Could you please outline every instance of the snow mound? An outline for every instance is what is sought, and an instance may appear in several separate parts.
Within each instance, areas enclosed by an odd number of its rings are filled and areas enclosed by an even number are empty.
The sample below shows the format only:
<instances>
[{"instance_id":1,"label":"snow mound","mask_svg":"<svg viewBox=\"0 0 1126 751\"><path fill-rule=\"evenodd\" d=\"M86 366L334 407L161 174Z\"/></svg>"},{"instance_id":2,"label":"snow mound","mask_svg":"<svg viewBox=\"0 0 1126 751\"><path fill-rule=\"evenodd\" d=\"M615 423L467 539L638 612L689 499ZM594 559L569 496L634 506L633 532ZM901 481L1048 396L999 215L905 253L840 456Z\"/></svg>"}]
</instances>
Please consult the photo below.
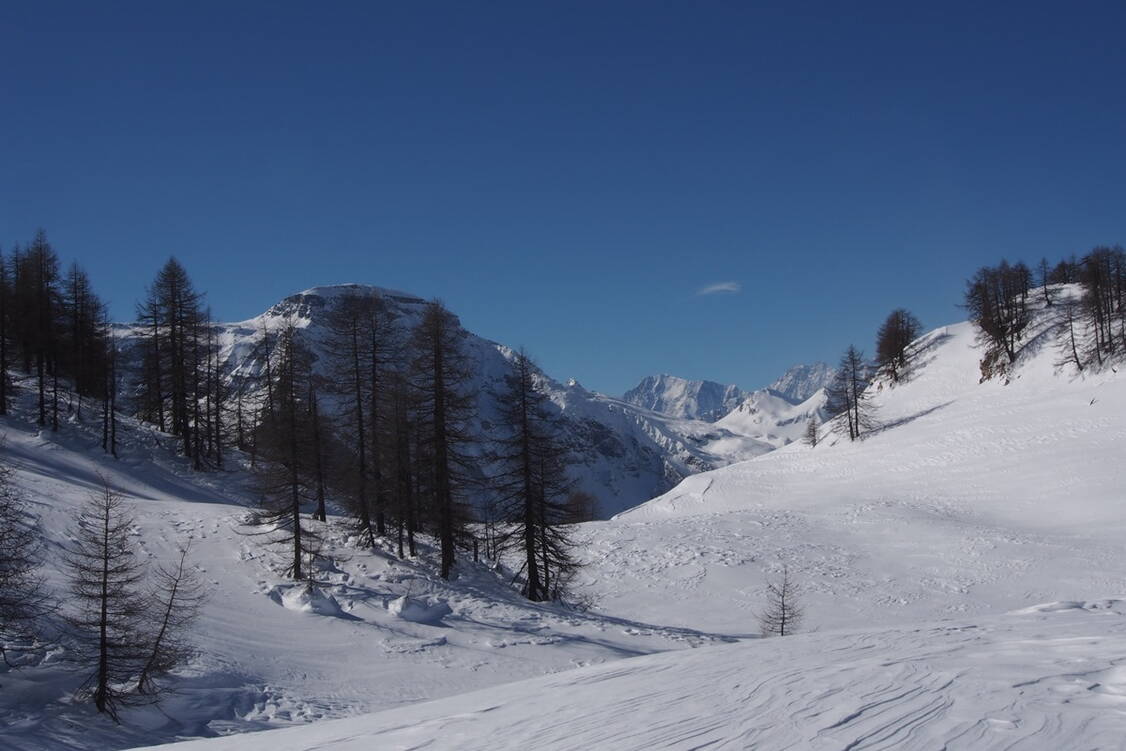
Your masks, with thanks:
<instances>
[{"instance_id":1,"label":"snow mound","mask_svg":"<svg viewBox=\"0 0 1126 751\"><path fill-rule=\"evenodd\" d=\"M429 624L440 623L445 616L453 613L446 600L438 599L428 603L405 595L392 600L386 609L394 616L402 620L418 623Z\"/></svg>"},{"instance_id":2,"label":"snow mound","mask_svg":"<svg viewBox=\"0 0 1126 751\"><path fill-rule=\"evenodd\" d=\"M1085 601L1073 601L1069 600L1048 602L1012 611L1008 615L1032 615L1056 613L1070 611L1106 612L1121 615L1126 615L1126 598L1119 597Z\"/></svg>"},{"instance_id":3,"label":"snow mound","mask_svg":"<svg viewBox=\"0 0 1126 751\"><path fill-rule=\"evenodd\" d=\"M343 615L343 611L336 599L331 595L326 593L318 586L311 584L289 586L279 585L274 587L270 595L286 609L313 614L339 617Z\"/></svg>"}]
</instances>

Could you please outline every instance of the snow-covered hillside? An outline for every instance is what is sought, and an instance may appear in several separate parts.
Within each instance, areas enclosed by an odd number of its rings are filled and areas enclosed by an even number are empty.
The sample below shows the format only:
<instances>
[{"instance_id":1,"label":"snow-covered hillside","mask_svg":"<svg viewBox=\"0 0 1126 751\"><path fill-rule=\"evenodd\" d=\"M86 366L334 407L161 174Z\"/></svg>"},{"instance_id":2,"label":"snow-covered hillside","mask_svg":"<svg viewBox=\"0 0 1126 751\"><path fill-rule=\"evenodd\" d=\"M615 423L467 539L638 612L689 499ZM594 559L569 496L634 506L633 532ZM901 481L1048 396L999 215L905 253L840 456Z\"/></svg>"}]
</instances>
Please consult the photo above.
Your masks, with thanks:
<instances>
[{"instance_id":1,"label":"snow-covered hillside","mask_svg":"<svg viewBox=\"0 0 1126 751\"><path fill-rule=\"evenodd\" d=\"M173 692L160 708L128 709L120 726L71 697L85 675L67 662L68 650L49 646L20 654L21 670L7 670L0 661L0 748L16 750L78 749L100 751L195 736L245 732L355 715L623 657L732 641L733 637L630 621L610 615L526 602L507 586L511 572L496 572L463 553L454 583L438 579L431 549L424 543L418 559L398 560L390 544L371 552L352 540L346 521L330 517L328 525L307 522L328 541L314 574L319 586L309 592L285 578L285 550L268 548L243 523L254 494L240 456L229 453L227 472L195 473L175 452L176 440L124 418L119 427L120 461L102 455L97 421L66 423L56 435L31 425L31 389L24 387L14 418L0 418L4 460L13 468L13 482L29 503L46 540L43 571L62 608L47 624L56 629L70 606L64 563L78 509L105 481L123 497L134 523L135 550L150 570L174 560L180 547L191 545L190 555L210 595L192 635L200 654L173 680Z\"/></svg>"},{"instance_id":2,"label":"snow-covered hillside","mask_svg":"<svg viewBox=\"0 0 1126 751\"><path fill-rule=\"evenodd\" d=\"M344 719L250 736L194 742L197 749L522 748L1028 748L1118 748L1126 730L1126 605L1126 467L1120 458L1126 435L1126 377L1113 368L1080 374L1061 366L1052 310L1038 309L1009 380L980 381L981 348L966 322L935 329L917 342L914 364L903 383L874 382L871 402L883 427L855 444L825 429L816 449L797 441L744 462L690 476L668 492L617 517L575 528L583 560L576 592L593 606L585 612L521 602L488 567L466 562L453 583L435 578L428 557L398 562L388 551L364 552L330 524L330 562L319 571L320 591L308 596L283 581L273 556L237 532L247 495L242 472L193 475L146 429L127 422L125 457L117 463L97 457L95 436L74 425L55 437L35 432L18 416L3 423L18 481L42 516L53 582L74 510L102 470L138 513L138 549L155 562L165 560L189 538L215 590L198 629L201 651L165 712L133 712L121 730L67 699L69 674L51 653L37 666L0 676L0 747L110 749L190 736ZM571 385L550 384L555 401L566 409L596 411L613 431L654 431L647 440L673 445L698 429L697 452L721 437L719 424L672 420ZM805 613L804 634L765 641L757 637L764 585L785 566L797 581Z\"/></svg>"},{"instance_id":3,"label":"snow-covered hillside","mask_svg":"<svg viewBox=\"0 0 1126 751\"><path fill-rule=\"evenodd\" d=\"M613 749L620 751L715 749L1040 749L1121 749L1126 727L1126 600L1111 600L1057 603L971 624L948 623L815 634L645 657L574 671L369 716L253 736L175 745L174 751L278 751L282 749L322 749L326 751L367 751L371 749Z\"/></svg>"},{"instance_id":4,"label":"snow-covered hillside","mask_svg":"<svg viewBox=\"0 0 1126 751\"><path fill-rule=\"evenodd\" d=\"M1055 365L1061 356L1050 324L1054 312L1039 310L1011 380L979 382L982 351L968 322L939 328L920 339L915 367L905 383L875 382L871 401L885 428L854 444L823 429L823 441L815 449L798 442L750 461L690 477L671 491L590 532L591 566L588 581L606 607L637 617L668 612L657 602L667 599L683 604L684 620L704 629L731 630L751 621L759 602L764 572L788 562L804 582L810 612L821 627L857 627L873 620L911 622L999 612L1043 601L1101 596L1126 590L1126 469L1120 453L1126 437L1126 377L1113 369L1080 375Z\"/></svg>"},{"instance_id":5,"label":"snow-covered hillside","mask_svg":"<svg viewBox=\"0 0 1126 751\"><path fill-rule=\"evenodd\" d=\"M738 386L721 384L704 380L690 380L666 374L646 377L635 387L623 394L622 401L650 411L661 413L676 418L714 422L735 408L746 395Z\"/></svg>"}]
</instances>

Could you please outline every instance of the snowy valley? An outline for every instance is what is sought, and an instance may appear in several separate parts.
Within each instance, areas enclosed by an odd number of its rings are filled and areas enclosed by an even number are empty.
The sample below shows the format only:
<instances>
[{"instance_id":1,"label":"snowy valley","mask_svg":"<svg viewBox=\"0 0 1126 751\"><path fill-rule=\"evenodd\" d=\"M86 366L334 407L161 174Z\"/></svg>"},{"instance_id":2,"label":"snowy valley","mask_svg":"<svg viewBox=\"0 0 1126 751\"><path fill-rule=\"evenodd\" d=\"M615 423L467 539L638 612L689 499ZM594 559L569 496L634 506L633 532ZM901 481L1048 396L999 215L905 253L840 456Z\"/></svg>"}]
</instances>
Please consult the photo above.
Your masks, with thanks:
<instances>
[{"instance_id":1,"label":"snowy valley","mask_svg":"<svg viewBox=\"0 0 1126 751\"><path fill-rule=\"evenodd\" d=\"M639 505L606 503L614 518L576 525L576 548L582 561L571 605L527 602L508 586L513 569L464 560L448 583L435 575L435 552L425 541L417 559L398 559L389 540L370 551L334 515L322 526L327 543L310 589L284 576L284 555L248 535L243 520L256 501L244 455L220 473L193 472L170 436L123 418L119 462L101 455L95 426L70 419L57 434L32 427L32 392L22 388L15 415L4 420L5 454L45 536L47 581L63 590L63 558L76 509L103 478L129 502L139 557L165 563L186 543L211 593L196 628L197 657L175 676L175 691L160 708L131 709L118 727L70 698L74 680L63 653L48 648L26 654L23 667L0 674L0 746L21 750L130 748L189 738L186 749L549 748L1011 748L1118 747L1126 733L1126 469L1120 459L1126 432L1126 382L1115 366L1077 372L1062 360L1058 310L1037 305L1017 365L1006 376L981 380L982 346L970 322L938 327L915 342L913 364L900 383L879 376L867 389L881 428L856 443L823 425L816 448L799 440L811 416L824 417L826 372L795 392L774 387L746 394L716 422L667 414L543 378L542 386L570 425L586 488L657 496ZM296 319L316 342L316 308L328 293L322 289L293 296L259 319L223 328L223 356L245 375L260 368L257 338L268 317ZM757 628L766 586L785 566L798 583L805 614L802 634L763 640ZM480 378L478 413L486 423L511 350L466 334ZM416 302L399 300L404 318Z\"/></svg>"}]
</instances>

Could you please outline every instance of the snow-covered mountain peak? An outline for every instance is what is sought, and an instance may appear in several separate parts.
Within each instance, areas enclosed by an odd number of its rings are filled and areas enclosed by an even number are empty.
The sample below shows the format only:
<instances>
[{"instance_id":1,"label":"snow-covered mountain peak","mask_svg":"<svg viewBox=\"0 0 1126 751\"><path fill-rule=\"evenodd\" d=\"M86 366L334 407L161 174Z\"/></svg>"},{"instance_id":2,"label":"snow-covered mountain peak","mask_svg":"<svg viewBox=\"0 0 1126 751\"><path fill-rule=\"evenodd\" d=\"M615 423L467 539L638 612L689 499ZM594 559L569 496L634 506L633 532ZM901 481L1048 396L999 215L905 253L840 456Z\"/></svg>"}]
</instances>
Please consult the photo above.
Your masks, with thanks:
<instances>
[{"instance_id":1,"label":"snow-covered mountain peak","mask_svg":"<svg viewBox=\"0 0 1126 751\"><path fill-rule=\"evenodd\" d=\"M827 386L833 378L835 370L825 362L815 362L806 364L800 364L790 367L783 375L773 382L767 388L794 404L799 404L810 398L819 390Z\"/></svg>"},{"instance_id":2,"label":"snow-covered mountain peak","mask_svg":"<svg viewBox=\"0 0 1126 751\"><path fill-rule=\"evenodd\" d=\"M321 314L339 299L345 297L367 297L380 298L398 315L416 316L425 304L426 300L406 292L367 284L349 283L343 284L316 286L285 297L262 314L243 323L254 328L275 320L287 320L302 328L318 320Z\"/></svg>"},{"instance_id":3,"label":"snow-covered mountain peak","mask_svg":"<svg viewBox=\"0 0 1126 751\"><path fill-rule=\"evenodd\" d=\"M646 376L637 386L624 394L622 400L632 405L680 419L692 419L714 422L729 412L742 400L744 393L738 386L721 384L705 380L691 380L667 374Z\"/></svg>"}]
</instances>

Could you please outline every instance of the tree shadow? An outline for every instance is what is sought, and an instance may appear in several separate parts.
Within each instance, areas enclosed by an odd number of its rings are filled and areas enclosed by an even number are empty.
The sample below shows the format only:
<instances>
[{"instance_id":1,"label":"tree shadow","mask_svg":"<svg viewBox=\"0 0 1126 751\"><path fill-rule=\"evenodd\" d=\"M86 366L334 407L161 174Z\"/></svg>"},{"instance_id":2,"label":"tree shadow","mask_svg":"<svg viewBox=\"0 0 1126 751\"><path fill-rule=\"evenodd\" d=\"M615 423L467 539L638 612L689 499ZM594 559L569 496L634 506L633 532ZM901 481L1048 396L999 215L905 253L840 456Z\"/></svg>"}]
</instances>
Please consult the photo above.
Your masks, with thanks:
<instances>
[{"instance_id":1,"label":"tree shadow","mask_svg":"<svg viewBox=\"0 0 1126 751\"><path fill-rule=\"evenodd\" d=\"M940 410L952 404L954 400L949 400L916 413L890 422L882 423L878 426L868 431L867 436L877 435L885 431L902 426L911 422Z\"/></svg>"}]
</instances>

